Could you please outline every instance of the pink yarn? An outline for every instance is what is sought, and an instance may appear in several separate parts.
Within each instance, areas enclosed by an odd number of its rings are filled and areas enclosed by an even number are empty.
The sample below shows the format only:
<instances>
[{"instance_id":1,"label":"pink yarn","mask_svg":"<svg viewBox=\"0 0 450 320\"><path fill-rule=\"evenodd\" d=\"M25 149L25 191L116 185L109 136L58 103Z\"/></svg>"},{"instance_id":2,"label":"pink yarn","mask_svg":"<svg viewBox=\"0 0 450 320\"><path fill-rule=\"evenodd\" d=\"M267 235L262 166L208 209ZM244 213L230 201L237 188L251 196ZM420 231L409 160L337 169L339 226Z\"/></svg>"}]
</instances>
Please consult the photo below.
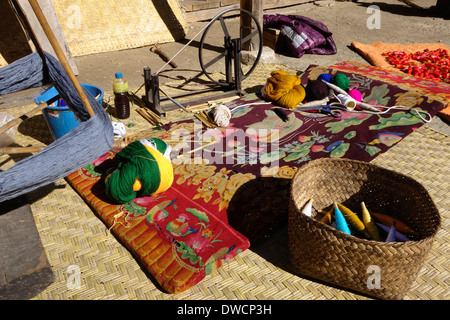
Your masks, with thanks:
<instances>
[{"instance_id":1,"label":"pink yarn","mask_svg":"<svg viewBox=\"0 0 450 320\"><path fill-rule=\"evenodd\" d=\"M362 100L362 95L360 91L356 89L352 89L348 91L348 94L355 100L359 102L363 101Z\"/></svg>"}]
</instances>

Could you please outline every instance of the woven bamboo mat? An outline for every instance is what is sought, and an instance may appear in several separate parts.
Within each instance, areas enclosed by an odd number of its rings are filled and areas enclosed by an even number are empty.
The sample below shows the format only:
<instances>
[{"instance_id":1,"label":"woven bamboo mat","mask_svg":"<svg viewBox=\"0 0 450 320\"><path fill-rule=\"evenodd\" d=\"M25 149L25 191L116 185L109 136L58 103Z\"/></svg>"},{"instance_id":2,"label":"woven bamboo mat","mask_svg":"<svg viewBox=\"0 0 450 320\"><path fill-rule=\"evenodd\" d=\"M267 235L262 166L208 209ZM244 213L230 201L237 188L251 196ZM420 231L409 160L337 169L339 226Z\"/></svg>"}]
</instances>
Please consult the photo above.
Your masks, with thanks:
<instances>
[{"instance_id":1,"label":"woven bamboo mat","mask_svg":"<svg viewBox=\"0 0 450 320\"><path fill-rule=\"evenodd\" d=\"M105 0L101 1L93 0L77 0L71 1L69 6L65 0L52 0L53 5L70 49L73 56L78 56L102 52L106 52L140 47L156 43L163 43L183 39L187 26L183 13L177 0L155 1L133 0L121 1Z\"/></svg>"},{"instance_id":2,"label":"woven bamboo mat","mask_svg":"<svg viewBox=\"0 0 450 320\"><path fill-rule=\"evenodd\" d=\"M55 281L45 290L33 299L39 300L54 299L114 300L130 299L173 300L195 299L214 300L254 299L263 300L329 299L334 300L366 300L366 297L300 277L290 272L287 245L287 233L282 230L256 247L245 251L209 275L196 286L178 295L172 295L162 292L123 245L118 242L97 216L65 180L61 179L53 184L33 192L29 196L32 210L44 248L55 275ZM436 204L442 217L442 227L417 279L404 300L429 299L446 299L450 297L449 290L450 274L448 266L450 201L448 197L450 190L448 160L450 156L450 137L423 126L408 136L400 143L374 160L376 164L410 176L424 185ZM16 144L24 146L48 143L50 136L42 117L36 115L18 128ZM264 83L271 71L281 66L261 65L243 84L248 88L256 88ZM133 110L130 118L125 122L129 135L142 135L150 125ZM71 265L80 269L80 287L73 286ZM19 160L18 156L10 157L4 154L0 159L0 167ZM10 109L14 116L22 114L29 106ZM285 67L287 72L295 72Z\"/></svg>"},{"instance_id":3,"label":"woven bamboo mat","mask_svg":"<svg viewBox=\"0 0 450 320\"><path fill-rule=\"evenodd\" d=\"M441 215L441 228L438 233L434 244L416 280L407 295L407 299L450 299L450 276L448 260L449 254L450 200L448 196L450 191L450 170L448 164L450 157L450 137L435 131L427 126L423 126L415 132L408 136L392 149L376 158L373 163L412 177L423 185L429 192Z\"/></svg>"},{"instance_id":4,"label":"woven bamboo mat","mask_svg":"<svg viewBox=\"0 0 450 320\"><path fill-rule=\"evenodd\" d=\"M6 66L10 63L31 53L31 49L19 21L15 18L15 14L12 9L9 1L0 1L0 67Z\"/></svg>"}]
</instances>

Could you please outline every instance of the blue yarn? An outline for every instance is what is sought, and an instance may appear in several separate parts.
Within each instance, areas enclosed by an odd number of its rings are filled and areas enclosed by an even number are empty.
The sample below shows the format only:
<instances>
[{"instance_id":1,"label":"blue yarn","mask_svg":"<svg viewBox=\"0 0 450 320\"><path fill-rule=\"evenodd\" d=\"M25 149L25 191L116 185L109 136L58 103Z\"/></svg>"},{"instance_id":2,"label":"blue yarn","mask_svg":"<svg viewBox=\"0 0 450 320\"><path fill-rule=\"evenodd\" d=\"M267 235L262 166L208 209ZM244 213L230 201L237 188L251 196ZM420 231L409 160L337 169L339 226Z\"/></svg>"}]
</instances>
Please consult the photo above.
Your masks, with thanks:
<instances>
[{"instance_id":1,"label":"blue yarn","mask_svg":"<svg viewBox=\"0 0 450 320\"><path fill-rule=\"evenodd\" d=\"M331 80L331 75L327 74L328 73L324 73L318 76L320 77L316 78L319 80L323 80L327 82L330 82Z\"/></svg>"},{"instance_id":2,"label":"blue yarn","mask_svg":"<svg viewBox=\"0 0 450 320\"><path fill-rule=\"evenodd\" d=\"M44 68L42 60L38 53L33 53L18 60L0 69L0 95L3 95L18 91L40 86L50 82L48 75L44 73Z\"/></svg>"},{"instance_id":3,"label":"blue yarn","mask_svg":"<svg viewBox=\"0 0 450 320\"><path fill-rule=\"evenodd\" d=\"M94 115L90 117L82 101L66 73L58 61L48 53L45 54L46 64L44 64L38 53L34 53L0 69L0 95L40 86L50 81L70 108L81 120L80 124L64 136L56 140L41 151L16 163L13 167L0 173L0 203L31 191L60 179L95 160L110 149L114 141L114 135L111 121L100 103L85 90L86 96L94 111Z\"/></svg>"},{"instance_id":4,"label":"blue yarn","mask_svg":"<svg viewBox=\"0 0 450 320\"><path fill-rule=\"evenodd\" d=\"M83 104L81 99L69 78L60 64L53 56L47 53L45 54L46 62L44 65L40 55L36 52L14 62L0 69L0 95L3 95L31 88L42 86L46 84L52 84L57 90L62 98L70 108L77 116L82 121L89 119L89 115ZM103 111L103 107L94 101L97 101L83 88L88 99L95 112L99 112Z\"/></svg>"}]
</instances>

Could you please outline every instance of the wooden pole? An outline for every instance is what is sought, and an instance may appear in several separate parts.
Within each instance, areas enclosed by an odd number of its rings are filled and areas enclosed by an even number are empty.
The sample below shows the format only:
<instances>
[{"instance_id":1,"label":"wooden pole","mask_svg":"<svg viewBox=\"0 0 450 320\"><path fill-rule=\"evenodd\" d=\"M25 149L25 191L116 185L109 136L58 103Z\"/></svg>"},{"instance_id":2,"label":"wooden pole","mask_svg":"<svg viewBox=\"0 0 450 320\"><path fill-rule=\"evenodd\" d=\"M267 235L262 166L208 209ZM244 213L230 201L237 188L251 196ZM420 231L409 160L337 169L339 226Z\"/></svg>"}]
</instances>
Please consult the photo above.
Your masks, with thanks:
<instances>
[{"instance_id":1,"label":"wooden pole","mask_svg":"<svg viewBox=\"0 0 450 320\"><path fill-rule=\"evenodd\" d=\"M56 54L36 17L28 0L9 0L14 9L15 14L21 24L26 35L30 40L30 46L33 52L38 52L42 55L44 51L56 57ZM44 13L47 20L57 40L65 54L74 73L78 76L78 69L70 51L69 47L60 24L54 7L51 0L38 0L41 9Z\"/></svg>"},{"instance_id":2,"label":"wooden pole","mask_svg":"<svg viewBox=\"0 0 450 320\"><path fill-rule=\"evenodd\" d=\"M53 98L46 102L41 101L39 105L21 116L8 122L0 128L0 135L2 134L11 128L22 123L22 122L38 112L44 109L51 104L59 99L59 95L57 95L57 96Z\"/></svg>"},{"instance_id":3,"label":"wooden pole","mask_svg":"<svg viewBox=\"0 0 450 320\"><path fill-rule=\"evenodd\" d=\"M240 8L248 11L254 15L258 23L262 26L263 24L263 6L262 1L258 0L240 0ZM248 35L252 33L256 28L256 26L252 25L252 21L251 17L245 14L241 15L240 23L242 30L242 38L244 38ZM260 44L254 42L257 40L257 37L253 37L250 41L242 44L242 49L247 51L256 50Z\"/></svg>"},{"instance_id":4,"label":"wooden pole","mask_svg":"<svg viewBox=\"0 0 450 320\"><path fill-rule=\"evenodd\" d=\"M15 154L32 153L39 152L46 148L45 147L45 146L34 146L30 147L4 147L0 148L0 155L5 154Z\"/></svg>"},{"instance_id":5,"label":"wooden pole","mask_svg":"<svg viewBox=\"0 0 450 320\"><path fill-rule=\"evenodd\" d=\"M28 0L34 12L46 35L57 56L58 59L61 64L66 72L70 80L74 86L81 99L87 110L90 116L94 116L94 112L83 90L71 68L54 34L49 25L47 20L38 3L37 0Z\"/></svg>"}]
</instances>

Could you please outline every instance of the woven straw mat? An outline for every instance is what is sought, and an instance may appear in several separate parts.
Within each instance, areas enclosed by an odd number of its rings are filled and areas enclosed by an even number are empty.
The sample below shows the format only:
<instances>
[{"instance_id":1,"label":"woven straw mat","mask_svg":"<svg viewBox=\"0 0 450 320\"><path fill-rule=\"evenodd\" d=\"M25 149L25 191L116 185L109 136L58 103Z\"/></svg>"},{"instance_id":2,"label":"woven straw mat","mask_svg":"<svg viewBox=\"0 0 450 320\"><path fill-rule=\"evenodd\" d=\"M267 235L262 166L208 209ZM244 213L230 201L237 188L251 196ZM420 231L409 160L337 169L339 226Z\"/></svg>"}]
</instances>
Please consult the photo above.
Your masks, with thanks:
<instances>
[{"instance_id":1,"label":"woven straw mat","mask_svg":"<svg viewBox=\"0 0 450 320\"><path fill-rule=\"evenodd\" d=\"M19 21L15 17L14 11L12 9L9 1L0 1L0 67L5 66L14 61L31 53L31 49Z\"/></svg>"},{"instance_id":2,"label":"woven straw mat","mask_svg":"<svg viewBox=\"0 0 450 320\"><path fill-rule=\"evenodd\" d=\"M245 251L209 275L193 288L176 295L166 294L160 290L123 245L118 242L96 215L65 180L61 179L50 186L41 188L29 194L30 203L40 237L55 276L55 281L33 299L175 299L215 299L219 300L248 299L311 299L364 300L369 298L354 293L302 278L289 271L287 240L287 230L282 230L257 247ZM373 163L413 177L428 190L442 217L442 224L432 248L416 280L404 300L429 299L449 299L449 277L448 262L450 202L448 198L450 191L448 159L450 159L450 137L423 126L408 136L400 143L375 159ZM22 146L47 144L51 138L42 116L38 115L24 122L16 133L16 144ZM244 87L263 85L274 69L282 68L294 74L289 68L271 65L260 65L251 76L244 81ZM142 134L151 125L132 109L130 120L125 121L129 135ZM79 266L81 273L81 284L78 289L68 285L69 276L68 267L72 265ZM2 155L0 159L0 164L3 168L14 161L18 161L22 155ZM13 116L19 116L34 106L9 109Z\"/></svg>"},{"instance_id":3,"label":"woven straw mat","mask_svg":"<svg viewBox=\"0 0 450 320\"><path fill-rule=\"evenodd\" d=\"M138 0L117 1L107 0L100 1L94 0L76 0L70 1L70 6L65 0L53 0L52 3L71 52L73 56L78 56L102 52L107 52L140 47L156 43L171 42L183 38L188 28L181 8L177 0L158 1Z\"/></svg>"}]
</instances>

